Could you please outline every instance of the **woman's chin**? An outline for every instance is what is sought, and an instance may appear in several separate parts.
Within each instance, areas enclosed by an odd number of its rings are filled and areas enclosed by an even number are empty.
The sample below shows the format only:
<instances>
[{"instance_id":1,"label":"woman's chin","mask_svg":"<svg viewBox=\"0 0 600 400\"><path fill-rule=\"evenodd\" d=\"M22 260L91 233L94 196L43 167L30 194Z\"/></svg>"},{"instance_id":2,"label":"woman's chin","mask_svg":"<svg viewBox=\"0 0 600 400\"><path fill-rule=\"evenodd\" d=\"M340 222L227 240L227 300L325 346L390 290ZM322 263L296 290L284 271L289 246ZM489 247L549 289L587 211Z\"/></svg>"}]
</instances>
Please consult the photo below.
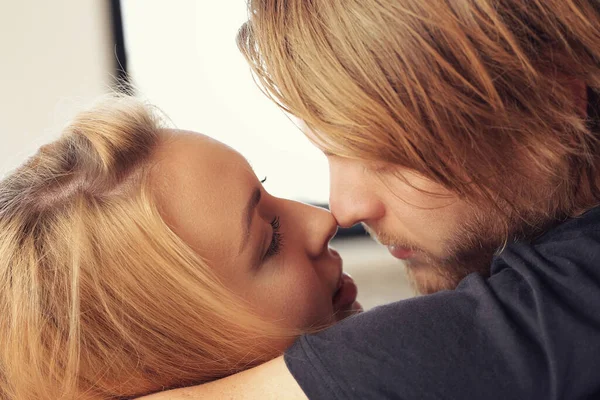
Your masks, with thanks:
<instances>
[{"instance_id":1,"label":"woman's chin","mask_svg":"<svg viewBox=\"0 0 600 400\"><path fill-rule=\"evenodd\" d=\"M359 313L364 311L363 307L362 306L359 301L354 301L350 307L350 311L351 310L355 313Z\"/></svg>"},{"instance_id":2,"label":"woman's chin","mask_svg":"<svg viewBox=\"0 0 600 400\"><path fill-rule=\"evenodd\" d=\"M354 301L353 303L348 306L341 309L335 314L335 322L339 322L353 315L355 315L364 311L362 306L358 301Z\"/></svg>"}]
</instances>

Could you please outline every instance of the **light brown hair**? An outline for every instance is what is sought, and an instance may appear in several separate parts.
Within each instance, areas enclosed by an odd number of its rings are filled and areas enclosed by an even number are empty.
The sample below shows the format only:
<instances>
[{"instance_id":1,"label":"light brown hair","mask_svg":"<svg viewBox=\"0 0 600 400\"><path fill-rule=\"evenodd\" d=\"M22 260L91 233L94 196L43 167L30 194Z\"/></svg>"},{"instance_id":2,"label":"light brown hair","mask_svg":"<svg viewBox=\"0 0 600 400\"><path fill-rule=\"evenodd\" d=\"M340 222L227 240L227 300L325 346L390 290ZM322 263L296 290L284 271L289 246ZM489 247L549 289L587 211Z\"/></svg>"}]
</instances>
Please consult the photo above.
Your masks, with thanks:
<instances>
[{"instance_id":1,"label":"light brown hair","mask_svg":"<svg viewBox=\"0 0 600 400\"><path fill-rule=\"evenodd\" d=\"M161 120L151 108L134 99L112 97L88 112L81 113L66 129L59 140L43 147L26 164L0 182L0 399L101 399L131 397L172 387L201 383L227 375L271 358L280 353L271 345L284 334L256 316L221 283L208 265L164 223L149 184L152 170L151 155L161 139Z\"/></svg>"},{"instance_id":2,"label":"light brown hair","mask_svg":"<svg viewBox=\"0 0 600 400\"><path fill-rule=\"evenodd\" d=\"M600 2L585 0L426 0L250 0L248 21L241 29L237 41L264 91L286 111L303 120L320 142L332 154L371 161L382 161L412 169L474 203L500 210L506 217L539 227L546 221L575 215L599 203L599 143L578 106L585 102L585 87L600 89Z\"/></svg>"}]
</instances>

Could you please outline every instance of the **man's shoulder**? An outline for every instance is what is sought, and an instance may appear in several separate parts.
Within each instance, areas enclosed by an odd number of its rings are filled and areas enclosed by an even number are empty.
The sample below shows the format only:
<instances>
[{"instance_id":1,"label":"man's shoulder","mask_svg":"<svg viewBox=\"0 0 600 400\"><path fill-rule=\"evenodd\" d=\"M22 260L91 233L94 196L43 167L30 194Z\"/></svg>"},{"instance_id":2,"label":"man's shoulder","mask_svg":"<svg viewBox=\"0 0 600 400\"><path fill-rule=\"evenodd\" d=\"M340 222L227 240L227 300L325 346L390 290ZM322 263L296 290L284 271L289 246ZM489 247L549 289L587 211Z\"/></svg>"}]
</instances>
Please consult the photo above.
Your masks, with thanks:
<instances>
[{"instance_id":1,"label":"man's shoulder","mask_svg":"<svg viewBox=\"0 0 600 400\"><path fill-rule=\"evenodd\" d=\"M533 245L541 245L557 241L572 239L580 237L600 237L600 206L590 209L576 217L570 218L556 225L547 231L535 240L533 241Z\"/></svg>"},{"instance_id":2,"label":"man's shoulder","mask_svg":"<svg viewBox=\"0 0 600 400\"><path fill-rule=\"evenodd\" d=\"M537 238L529 242L525 241L516 242L509 245L494 259L491 270L492 276L508 267L519 270L523 269L532 272L542 272L552 270L578 270L585 275L589 273L600 276L600 269L596 266L600 258L600 207L595 207L577 217L571 218L553 227ZM576 278L578 273L571 277Z\"/></svg>"},{"instance_id":3,"label":"man's shoulder","mask_svg":"<svg viewBox=\"0 0 600 400\"><path fill-rule=\"evenodd\" d=\"M518 280L526 285L536 282L547 289L555 285L558 292L570 292L583 286L596 285L600 280L600 269L598 265L600 259L600 207L596 207L575 218L571 218L557 225L532 241L517 241L506 246L494 259L492 263L489 283L493 286L495 282L506 280L507 276L518 276ZM595 287L594 294L600 295L600 287Z\"/></svg>"}]
</instances>

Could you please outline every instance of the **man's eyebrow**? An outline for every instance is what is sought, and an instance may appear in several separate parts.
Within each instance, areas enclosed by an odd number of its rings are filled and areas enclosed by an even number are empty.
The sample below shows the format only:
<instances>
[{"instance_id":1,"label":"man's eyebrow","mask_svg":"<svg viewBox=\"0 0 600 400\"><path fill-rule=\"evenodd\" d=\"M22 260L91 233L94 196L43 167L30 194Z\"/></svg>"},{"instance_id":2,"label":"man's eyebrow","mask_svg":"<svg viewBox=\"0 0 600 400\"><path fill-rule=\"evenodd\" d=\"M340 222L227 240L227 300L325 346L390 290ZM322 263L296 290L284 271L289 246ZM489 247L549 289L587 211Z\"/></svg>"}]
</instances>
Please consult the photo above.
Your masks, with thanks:
<instances>
[{"instance_id":1,"label":"man's eyebrow","mask_svg":"<svg viewBox=\"0 0 600 400\"><path fill-rule=\"evenodd\" d=\"M251 231L251 227L254 215L254 210L259 203L261 199L262 193L261 189L257 186L252 193L242 215L243 238L241 244L239 251L239 255L243 252L249 240Z\"/></svg>"}]
</instances>

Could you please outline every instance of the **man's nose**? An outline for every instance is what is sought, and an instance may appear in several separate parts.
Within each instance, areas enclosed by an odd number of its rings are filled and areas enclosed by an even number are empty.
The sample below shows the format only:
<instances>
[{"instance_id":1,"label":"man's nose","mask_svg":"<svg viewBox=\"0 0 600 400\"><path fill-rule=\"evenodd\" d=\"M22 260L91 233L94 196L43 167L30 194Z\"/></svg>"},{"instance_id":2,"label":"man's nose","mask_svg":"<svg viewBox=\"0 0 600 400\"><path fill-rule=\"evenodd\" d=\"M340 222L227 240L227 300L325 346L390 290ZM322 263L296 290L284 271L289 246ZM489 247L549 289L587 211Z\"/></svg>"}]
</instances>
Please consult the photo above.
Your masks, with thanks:
<instances>
[{"instance_id":1,"label":"man's nose","mask_svg":"<svg viewBox=\"0 0 600 400\"><path fill-rule=\"evenodd\" d=\"M346 228L350 227L360 222L375 221L383 217L385 208L381 201L378 199L377 194L369 184L363 180L349 177L332 171L330 179L330 210L340 226Z\"/></svg>"}]
</instances>

